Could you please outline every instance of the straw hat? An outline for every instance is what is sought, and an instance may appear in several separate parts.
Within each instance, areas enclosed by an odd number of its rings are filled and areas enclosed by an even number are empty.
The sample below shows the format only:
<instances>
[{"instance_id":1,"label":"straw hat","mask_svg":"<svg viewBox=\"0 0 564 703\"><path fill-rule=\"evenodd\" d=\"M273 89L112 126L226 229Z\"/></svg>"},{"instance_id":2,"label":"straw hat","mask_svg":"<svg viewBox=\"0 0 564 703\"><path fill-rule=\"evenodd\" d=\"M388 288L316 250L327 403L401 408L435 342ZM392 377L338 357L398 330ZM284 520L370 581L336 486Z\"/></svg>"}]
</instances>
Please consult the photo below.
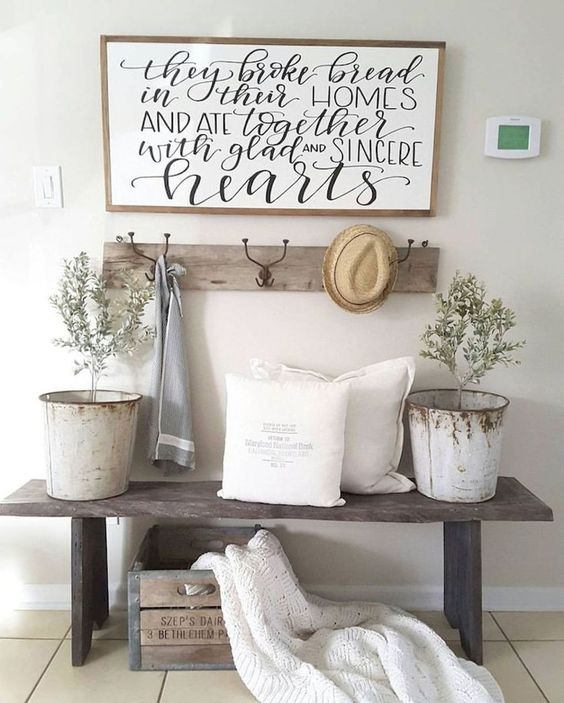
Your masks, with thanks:
<instances>
[{"instance_id":1,"label":"straw hat","mask_svg":"<svg viewBox=\"0 0 564 703\"><path fill-rule=\"evenodd\" d=\"M335 303L346 310L356 313L365 313L375 310L382 305L394 286L397 275L397 252L389 236L381 230L369 225L354 225L339 233L327 249L324 258L322 270L323 282L326 291Z\"/></svg>"}]
</instances>

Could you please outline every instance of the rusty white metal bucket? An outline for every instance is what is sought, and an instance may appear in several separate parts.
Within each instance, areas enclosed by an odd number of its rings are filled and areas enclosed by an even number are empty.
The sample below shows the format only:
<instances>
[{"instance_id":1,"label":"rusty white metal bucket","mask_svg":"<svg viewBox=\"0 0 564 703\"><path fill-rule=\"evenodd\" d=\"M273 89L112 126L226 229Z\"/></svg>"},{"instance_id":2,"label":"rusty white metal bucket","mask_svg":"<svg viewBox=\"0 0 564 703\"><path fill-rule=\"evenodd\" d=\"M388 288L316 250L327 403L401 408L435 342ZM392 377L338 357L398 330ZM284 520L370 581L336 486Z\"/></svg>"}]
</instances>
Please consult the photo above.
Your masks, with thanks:
<instances>
[{"instance_id":1,"label":"rusty white metal bucket","mask_svg":"<svg viewBox=\"0 0 564 703\"><path fill-rule=\"evenodd\" d=\"M98 390L95 402L90 401L90 391L65 391L43 394L39 399L44 402L45 442L47 473L47 492L51 497L66 500L95 500L119 495L127 490L131 468L139 404L142 395L118 391Z\"/></svg>"},{"instance_id":2,"label":"rusty white metal bucket","mask_svg":"<svg viewBox=\"0 0 564 703\"><path fill-rule=\"evenodd\" d=\"M495 493L501 454L504 413L510 401L501 395L476 391L463 391L461 409L457 406L458 390L427 390L415 392L409 395L406 402L408 410L415 477L418 491L431 498L451 502L483 502L493 497Z\"/></svg>"}]
</instances>

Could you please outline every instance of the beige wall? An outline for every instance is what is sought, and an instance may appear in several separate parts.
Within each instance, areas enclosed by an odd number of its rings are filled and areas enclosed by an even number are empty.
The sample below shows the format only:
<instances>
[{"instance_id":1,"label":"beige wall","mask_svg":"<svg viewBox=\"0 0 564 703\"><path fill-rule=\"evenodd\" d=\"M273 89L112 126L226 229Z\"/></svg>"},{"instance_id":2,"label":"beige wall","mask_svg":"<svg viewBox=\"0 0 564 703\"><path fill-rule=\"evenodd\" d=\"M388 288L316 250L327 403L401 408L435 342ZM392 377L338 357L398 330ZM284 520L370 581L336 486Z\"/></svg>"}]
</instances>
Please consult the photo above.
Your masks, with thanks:
<instances>
[{"instance_id":1,"label":"beige wall","mask_svg":"<svg viewBox=\"0 0 564 703\"><path fill-rule=\"evenodd\" d=\"M564 607L564 478L563 465L564 375L562 371L564 297L562 215L562 29L564 17L561 0L452 1L360 0L346 4L315 0L288 0L282 3L193 0L12 1L0 0L1 130L0 298L2 309L2 451L0 494L5 494L29 478L42 476L41 428L37 393L86 384L71 375L71 358L49 344L58 324L47 300L58 278L61 259L85 250L99 261L103 241L133 229L141 241L155 240L165 230L179 242L233 243L248 235L253 242L276 243L286 234L295 243L325 245L355 218L230 217L105 213L104 208L98 54L99 34L165 34L438 40L447 41L445 93L437 217L433 218L370 220L388 231L398 243L427 238L442 249L439 283L442 288L457 268L476 273L517 310L520 334L528 339L521 367L496 371L487 379L486 388L511 397L503 471L517 476L555 508L556 524L498 524L485 526L484 571L487 597L509 606ZM417 354L419 333L433 312L430 295L395 295L375 315L355 317L338 309L321 293L187 293L185 304L199 463L196 479L220 477L223 433L223 373L245 370L250 356L261 356L337 373L396 355ZM300 578L333 593L342 584L350 594L373 595L400 587L399 601L422 601L437 597L441 570L440 526L351 525L286 523L278 529ZM29 585L19 591L20 600L60 601L68 580L69 522L2 518L0 525L0 572ZM538 116L543 120L542 156L514 163L483 156L484 120L489 116L510 113ZM33 205L31 166L62 164L65 201L64 210L36 210ZM118 584L142 525L109 526L112 579ZM134 367L118 364L106 384L145 391L149 367L141 362ZM418 361L417 387L448 383L448 376L427 362ZM153 470L137 466L136 476L157 477Z\"/></svg>"}]
</instances>

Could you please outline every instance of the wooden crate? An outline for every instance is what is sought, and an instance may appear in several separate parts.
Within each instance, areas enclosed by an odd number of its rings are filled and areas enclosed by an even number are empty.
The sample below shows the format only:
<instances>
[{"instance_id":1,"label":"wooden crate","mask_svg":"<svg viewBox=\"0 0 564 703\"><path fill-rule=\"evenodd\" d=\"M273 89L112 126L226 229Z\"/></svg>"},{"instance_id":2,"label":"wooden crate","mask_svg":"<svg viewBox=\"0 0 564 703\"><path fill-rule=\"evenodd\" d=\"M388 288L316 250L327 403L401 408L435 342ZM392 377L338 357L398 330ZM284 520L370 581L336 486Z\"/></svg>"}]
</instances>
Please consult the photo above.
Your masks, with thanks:
<instances>
[{"instance_id":1,"label":"wooden crate","mask_svg":"<svg viewBox=\"0 0 564 703\"><path fill-rule=\"evenodd\" d=\"M154 526L146 534L128 576L129 624L129 661L131 670L169 670L234 669L230 645L223 619L219 586L211 571L190 569L191 564L202 554L208 551L223 551L228 544L246 545L257 528L209 527L176 527Z\"/></svg>"}]
</instances>

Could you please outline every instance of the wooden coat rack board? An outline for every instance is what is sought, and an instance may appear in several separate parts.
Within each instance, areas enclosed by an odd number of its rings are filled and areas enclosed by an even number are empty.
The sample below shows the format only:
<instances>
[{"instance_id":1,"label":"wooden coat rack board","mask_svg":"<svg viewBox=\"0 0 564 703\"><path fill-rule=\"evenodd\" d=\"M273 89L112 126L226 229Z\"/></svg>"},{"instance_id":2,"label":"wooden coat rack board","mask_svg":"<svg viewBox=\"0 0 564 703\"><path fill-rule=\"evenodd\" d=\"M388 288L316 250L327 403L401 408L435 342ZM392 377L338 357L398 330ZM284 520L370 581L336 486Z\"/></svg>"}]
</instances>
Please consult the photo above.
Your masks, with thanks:
<instances>
[{"instance_id":1,"label":"wooden coat rack board","mask_svg":"<svg viewBox=\"0 0 564 703\"><path fill-rule=\"evenodd\" d=\"M167 257L168 261L178 263L186 268L188 275L178 278L181 288L193 290L217 290L262 291L256 284L257 266L246 259L243 245L170 244ZM272 269L274 280L272 290L297 291L323 291L321 268L326 247L308 246L293 246L290 241L285 259ZM435 291L440 248L426 247L413 247L408 260L400 265L394 292L412 292L431 293ZM149 271L150 265L146 260L136 255L129 243L104 242L103 275L109 287L119 287L119 281L116 276L123 268L141 273ZM255 257L260 261L275 260L280 254L282 246L255 246L250 242L249 247ZM138 242L139 246L147 256L157 258L163 251L163 243L146 243ZM408 249L398 247L398 257L403 257Z\"/></svg>"}]
</instances>

